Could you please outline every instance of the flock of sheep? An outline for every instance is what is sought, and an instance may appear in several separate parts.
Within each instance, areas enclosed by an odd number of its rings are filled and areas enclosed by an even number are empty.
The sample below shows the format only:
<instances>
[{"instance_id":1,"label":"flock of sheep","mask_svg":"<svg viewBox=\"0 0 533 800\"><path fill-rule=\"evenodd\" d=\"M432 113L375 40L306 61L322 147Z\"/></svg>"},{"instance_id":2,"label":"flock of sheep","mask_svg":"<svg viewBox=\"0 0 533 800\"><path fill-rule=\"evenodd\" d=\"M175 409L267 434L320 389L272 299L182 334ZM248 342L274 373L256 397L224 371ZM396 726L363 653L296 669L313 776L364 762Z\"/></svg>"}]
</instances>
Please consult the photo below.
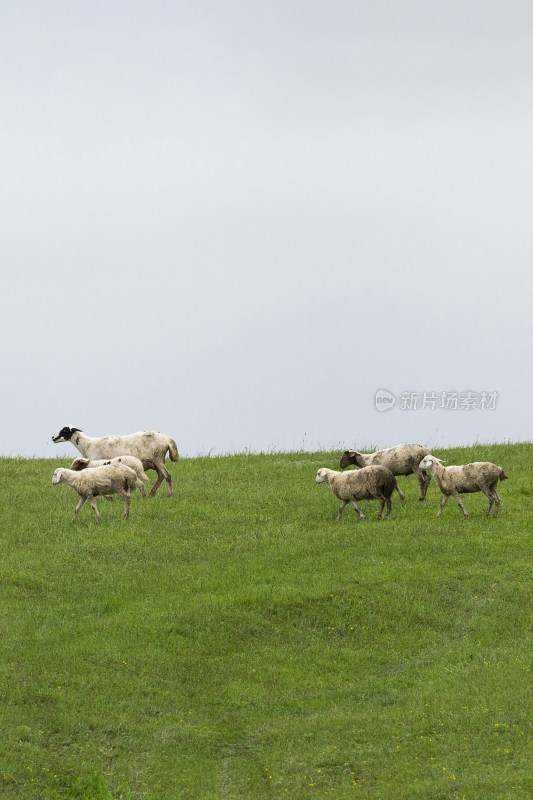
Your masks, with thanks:
<instances>
[{"instance_id":1,"label":"flock of sheep","mask_svg":"<svg viewBox=\"0 0 533 800\"><path fill-rule=\"evenodd\" d=\"M490 502L484 514L488 517L494 504L493 516L497 518L500 502L500 498L496 490L498 481L509 478L502 468L490 462L475 462L467 465L443 467L443 462L432 454L428 449L417 444L406 444L364 455L356 451L345 451L340 462L341 470L354 463L360 469L341 472L325 468L318 469L315 483L327 484L341 504L336 521L339 521L346 505L351 502L361 518L366 519L355 502L364 499L379 499L378 521L387 503L387 519L391 510L391 496L394 490L404 499L395 476L415 474L420 486L420 500L424 500L431 479L427 472L431 473L443 497L437 516L441 516L443 508L450 496L455 498L465 518L469 516L460 500L460 493L484 492Z\"/></svg>"},{"instance_id":2,"label":"flock of sheep","mask_svg":"<svg viewBox=\"0 0 533 800\"><path fill-rule=\"evenodd\" d=\"M172 494L172 477L164 463L167 452L172 461L178 461L179 455L175 441L170 437L155 431L145 431L119 436L89 437L76 427L66 426L56 432L51 439L56 443L71 441L81 454L82 458L76 458L72 463L70 469L60 468L55 470L52 480L52 484L66 483L76 490L80 499L75 511L73 522L88 499L98 519L100 518L96 503L96 497L117 494L125 501L124 517L128 519L131 503L131 491L137 487L145 497L144 482L148 480L144 470L154 469L157 473L157 480L150 492L150 496L154 495L162 482L166 479L168 496Z\"/></svg>"},{"instance_id":3,"label":"flock of sheep","mask_svg":"<svg viewBox=\"0 0 533 800\"><path fill-rule=\"evenodd\" d=\"M383 508L387 505L387 520L390 516L392 492L396 490L401 499L405 499L395 476L415 474L421 487L419 499L424 501L432 475L443 496L437 516L441 516L443 508L450 496L455 498L464 516L469 517L460 498L461 493L483 492L490 502L484 514L488 517L494 505L493 517L497 517L500 503L497 487L498 480L508 479L502 467L489 462L476 462L460 466L446 466L426 448L416 444L405 444L368 454L348 450L344 452L340 462L341 469L354 464L358 469L342 472L324 468L318 470L315 483L326 483L341 504L336 521L340 519L346 505L351 502L361 518L366 519L356 504L358 500L380 500L378 520L382 518ZM157 472L157 479L149 494L153 496L162 482L166 479L168 496L172 494L172 478L164 463L167 452L172 461L178 461L179 455L175 441L170 437L154 431L143 431L129 435L92 438L73 426L64 426L51 437L55 443L70 441L82 455L72 462L70 469L60 468L55 470L52 480L53 484L65 483L73 487L79 496L73 522L88 499L100 520L95 497L117 494L125 501L124 517L128 519L131 502L131 492L136 488L145 496L144 482L149 480L144 470L152 469Z\"/></svg>"}]
</instances>

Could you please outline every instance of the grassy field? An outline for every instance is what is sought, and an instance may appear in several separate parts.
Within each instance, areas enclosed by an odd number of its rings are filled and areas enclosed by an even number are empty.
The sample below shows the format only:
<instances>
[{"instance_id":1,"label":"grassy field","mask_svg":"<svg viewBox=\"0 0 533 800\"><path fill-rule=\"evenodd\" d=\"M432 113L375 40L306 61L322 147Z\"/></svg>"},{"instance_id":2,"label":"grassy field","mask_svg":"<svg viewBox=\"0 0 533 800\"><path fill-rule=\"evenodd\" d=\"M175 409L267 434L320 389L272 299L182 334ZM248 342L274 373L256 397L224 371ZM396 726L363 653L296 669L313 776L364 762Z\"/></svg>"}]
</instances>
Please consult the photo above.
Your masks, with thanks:
<instances>
[{"instance_id":1,"label":"grassy field","mask_svg":"<svg viewBox=\"0 0 533 800\"><path fill-rule=\"evenodd\" d=\"M163 800L358 798L366 800L502 800L533 797L532 688L532 444L506 444L436 452L451 464L486 459L502 465L510 479L498 486L502 501L498 520L484 518L486 499L481 493L462 497L470 518L465 520L452 497L439 520L435 517L442 497L432 481L426 501L420 504L415 476L399 478L406 500L394 496L391 520L376 522L377 503L361 503L366 523L348 506L339 525L334 522L339 504L325 485L313 485L318 466L337 467L341 453L298 453L187 459L171 465L176 494L144 500L135 493L129 522L121 518L123 503L99 501L101 524L87 503L75 524L70 523L78 497L68 485L51 486L52 471L66 461L7 459L0 460L1 601L0 720L0 797L12 799Z\"/></svg>"}]
</instances>

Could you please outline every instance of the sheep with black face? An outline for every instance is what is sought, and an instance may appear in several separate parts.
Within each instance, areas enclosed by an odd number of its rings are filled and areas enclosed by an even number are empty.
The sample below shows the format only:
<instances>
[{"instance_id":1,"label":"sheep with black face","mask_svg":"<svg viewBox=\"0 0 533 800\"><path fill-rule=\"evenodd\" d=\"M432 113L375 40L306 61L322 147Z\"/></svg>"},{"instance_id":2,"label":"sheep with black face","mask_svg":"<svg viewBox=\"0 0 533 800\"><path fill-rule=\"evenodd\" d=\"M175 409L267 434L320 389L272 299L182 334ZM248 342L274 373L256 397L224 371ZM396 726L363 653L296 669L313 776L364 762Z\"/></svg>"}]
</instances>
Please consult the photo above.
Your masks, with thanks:
<instances>
[{"instance_id":1,"label":"sheep with black face","mask_svg":"<svg viewBox=\"0 0 533 800\"><path fill-rule=\"evenodd\" d=\"M420 489L419 500L424 500L431 480L430 476L419 467L420 461L431 452L427 448L417 444L404 444L390 448L366 454L353 450L346 450L341 459L340 465L341 469L353 464L359 467L363 467L380 464L386 467L396 476L415 474L419 483ZM404 499L402 492L398 487L399 498Z\"/></svg>"}]
</instances>

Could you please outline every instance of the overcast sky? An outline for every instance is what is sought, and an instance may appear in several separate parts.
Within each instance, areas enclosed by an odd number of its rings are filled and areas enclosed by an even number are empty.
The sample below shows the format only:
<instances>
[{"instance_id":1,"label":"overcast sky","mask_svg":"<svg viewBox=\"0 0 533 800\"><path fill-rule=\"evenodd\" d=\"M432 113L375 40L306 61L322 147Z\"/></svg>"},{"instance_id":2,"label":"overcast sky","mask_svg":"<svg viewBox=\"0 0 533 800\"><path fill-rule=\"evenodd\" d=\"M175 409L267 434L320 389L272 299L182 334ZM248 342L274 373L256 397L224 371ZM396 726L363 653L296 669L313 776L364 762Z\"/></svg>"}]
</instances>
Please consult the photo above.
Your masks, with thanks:
<instances>
[{"instance_id":1,"label":"overcast sky","mask_svg":"<svg viewBox=\"0 0 533 800\"><path fill-rule=\"evenodd\" d=\"M411 440L434 447L532 438L533 138L533 4L514 0L405 0L305 0L194 0L17 2L3 6L0 39L0 215L2 384L0 453L10 455L55 457L76 452L70 445L53 445L50 435L68 423L93 436L155 428L174 437L182 455L251 451L388 446ZM395 395L395 406L386 411L376 410L375 393L382 388Z\"/></svg>"}]
</instances>

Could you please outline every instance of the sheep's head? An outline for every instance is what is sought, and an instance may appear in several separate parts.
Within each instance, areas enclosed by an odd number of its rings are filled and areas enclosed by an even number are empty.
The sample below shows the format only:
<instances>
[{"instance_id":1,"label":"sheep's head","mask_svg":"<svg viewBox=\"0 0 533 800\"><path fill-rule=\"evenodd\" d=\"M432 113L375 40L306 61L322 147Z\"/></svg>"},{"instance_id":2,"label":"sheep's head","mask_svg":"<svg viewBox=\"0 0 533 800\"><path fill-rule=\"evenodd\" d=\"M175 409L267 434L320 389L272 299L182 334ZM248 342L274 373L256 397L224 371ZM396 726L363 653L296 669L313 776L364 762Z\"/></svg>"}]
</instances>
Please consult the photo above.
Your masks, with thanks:
<instances>
[{"instance_id":1,"label":"sheep's head","mask_svg":"<svg viewBox=\"0 0 533 800\"><path fill-rule=\"evenodd\" d=\"M431 454L427 454L422 460L419 465L420 470L426 470L426 469L430 470L436 463L441 465L445 462Z\"/></svg>"},{"instance_id":2,"label":"sheep's head","mask_svg":"<svg viewBox=\"0 0 533 800\"><path fill-rule=\"evenodd\" d=\"M74 433L82 430L75 427L68 425L70 426L65 426L61 429L57 431L53 434L52 439L55 443L70 441Z\"/></svg>"},{"instance_id":3,"label":"sheep's head","mask_svg":"<svg viewBox=\"0 0 533 800\"><path fill-rule=\"evenodd\" d=\"M54 472L52 479L52 485L56 485L60 483L63 475L63 468L57 468Z\"/></svg>"},{"instance_id":4,"label":"sheep's head","mask_svg":"<svg viewBox=\"0 0 533 800\"><path fill-rule=\"evenodd\" d=\"M326 468L320 468L317 472L317 474L315 482L317 484L324 482L326 482L327 478L328 469Z\"/></svg>"},{"instance_id":5,"label":"sheep's head","mask_svg":"<svg viewBox=\"0 0 533 800\"><path fill-rule=\"evenodd\" d=\"M83 470L87 468L91 460L84 458L79 458L81 457L74 459L70 467L74 471L79 471Z\"/></svg>"},{"instance_id":6,"label":"sheep's head","mask_svg":"<svg viewBox=\"0 0 533 800\"><path fill-rule=\"evenodd\" d=\"M340 468L343 469L348 466L354 464L360 466L358 463L357 458L360 454L357 451L347 450L344 452L340 462Z\"/></svg>"},{"instance_id":7,"label":"sheep's head","mask_svg":"<svg viewBox=\"0 0 533 800\"><path fill-rule=\"evenodd\" d=\"M341 469L343 469L351 464L355 464L355 450L345 450L342 455L341 462Z\"/></svg>"}]
</instances>

